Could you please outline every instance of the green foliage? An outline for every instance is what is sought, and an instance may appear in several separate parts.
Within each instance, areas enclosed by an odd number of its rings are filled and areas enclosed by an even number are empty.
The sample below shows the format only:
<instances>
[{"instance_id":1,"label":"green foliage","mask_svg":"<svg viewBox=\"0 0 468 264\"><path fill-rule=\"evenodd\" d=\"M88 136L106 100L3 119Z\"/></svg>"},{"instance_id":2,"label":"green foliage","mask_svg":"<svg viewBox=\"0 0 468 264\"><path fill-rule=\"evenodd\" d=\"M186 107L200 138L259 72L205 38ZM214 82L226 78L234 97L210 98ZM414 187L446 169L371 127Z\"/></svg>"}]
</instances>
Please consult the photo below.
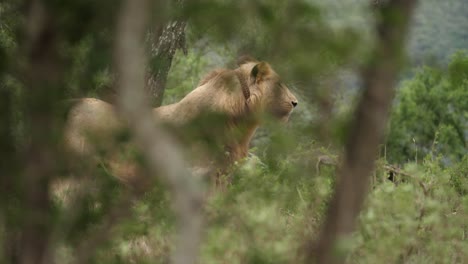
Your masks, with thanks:
<instances>
[{"instance_id":1,"label":"green foliage","mask_svg":"<svg viewBox=\"0 0 468 264\"><path fill-rule=\"evenodd\" d=\"M465 155L463 159L457 164L450 169L450 181L453 186L457 192L461 195L466 196L468 193L468 155Z\"/></svg>"},{"instance_id":2,"label":"green foliage","mask_svg":"<svg viewBox=\"0 0 468 264\"><path fill-rule=\"evenodd\" d=\"M468 81L466 73L468 69L468 56L462 52L455 54L447 70L442 70L435 68L425 67L419 71L413 79L406 81L398 91L395 108L392 115L387 143L387 156L390 162L400 163L415 159L419 156L420 158L431 152L435 155L443 155L443 160L446 164L462 159L466 155L468 122Z\"/></svg>"},{"instance_id":3,"label":"green foliage","mask_svg":"<svg viewBox=\"0 0 468 264\"><path fill-rule=\"evenodd\" d=\"M405 171L410 174L403 176L403 182L397 185L387 181L376 185L368 199L366 208L361 214L360 228L354 237L353 253L350 258L352 264L358 259L360 263L394 263L398 262L409 263L462 263L468 256L468 245L466 241L466 210L468 205L465 197L458 194L450 181L451 171L440 168L437 162L426 159L422 165L406 164Z\"/></svg>"},{"instance_id":4,"label":"green foliage","mask_svg":"<svg viewBox=\"0 0 468 264\"><path fill-rule=\"evenodd\" d=\"M21 21L17 19L19 14L18 9L18 3L10 2L0 3L0 15L2 18L2 23L0 23L0 50L2 50L7 54L15 49L17 45L16 36L16 31Z\"/></svg>"},{"instance_id":5,"label":"green foliage","mask_svg":"<svg viewBox=\"0 0 468 264\"><path fill-rule=\"evenodd\" d=\"M232 184L223 192L212 193L205 208L206 224L200 262L205 263L295 263L298 251L304 238L318 235L334 184L335 166L322 165L317 172L316 161L318 156L328 152L323 149L318 152L316 144L298 145L289 155L280 155L273 167L262 161L269 159L261 154L252 155L236 168ZM407 163L403 169L406 175L399 175L397 183L389 182L384 160L380 162L365 207L360 215L358 229L350 239L341 243L343 249L348 255L347 263L462 263L468 256L468 246L466 242L468 199L460 194L452 179L460 173L466 176L466 161L458 163L453 169L443 169L437 161L428 156L421 164ZM170 200L167 193L157 188L133 206L132 218L119 225L110 244L99 251L95 261L101 263L131 262L144 263L166 263L173 245L174 219L170 211Z\"/></svg>"}]
</instances>

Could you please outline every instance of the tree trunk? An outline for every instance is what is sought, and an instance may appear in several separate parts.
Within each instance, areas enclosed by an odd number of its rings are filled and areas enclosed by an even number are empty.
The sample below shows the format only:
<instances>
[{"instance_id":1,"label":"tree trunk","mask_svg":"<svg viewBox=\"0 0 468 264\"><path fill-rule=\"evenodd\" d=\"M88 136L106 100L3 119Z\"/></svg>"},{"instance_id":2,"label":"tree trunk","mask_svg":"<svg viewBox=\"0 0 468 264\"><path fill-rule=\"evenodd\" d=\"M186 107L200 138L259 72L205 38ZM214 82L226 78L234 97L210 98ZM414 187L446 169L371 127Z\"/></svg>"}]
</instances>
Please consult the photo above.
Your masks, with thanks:
<instances>
[{"instance_id":1,"label":"tree trunk","mask_svg":"<svg viewBox=\"0 0 468 264\"><path fill-rule=\"evenodd\" d=\"M153 107L161 106L166 86L167 77L172 64L172 61L177 50L182 49L185 55L187 52L186 47L185 34L186 22L184 21L176 20L169 22L155 34L151 34L151 37L159 36L156 40L152 41L150 51L151 59L149 68L147 72L146 80L146 89L150 96ZM182 3L177 3L178 5L182 5Z\"/></svg>"},{"instance_id":2,"label":"tree trunk","mask_svg":"<svg viewBox=\"0 0 468 264\"><path fill-rule=\"evenodd\" d=\"M17 235L17 230L10 227L15 225L15 221L9 212L17 194L15 179L18 172L17 159L17 153L14 144L14 137L12 132L13 122L12 118L13 116L12 102L13 94L12 90L4 87L0 85L0 158L0 167L2 171L0 178L0 216L0 225L5 226L4 235L1 242L1 247L3 250L0 254L0 259L4 259L8 263L17 263L19 254L17 244L18 240Z\"/></svg>"},{"instance_id":3,"label":"tree trunk","mask_svg":"<svg viewBox=\"0 0 468 264\"><path fill-rule=\"evenodd\" d=\"M383 138L394 93L394 87L401 64L407 27L417 0L391 0L379 3L379 21L376 28L377 36L376 45L372 59L365 67L361 76L364 86L363 95L357 108L353 125L348 138L342 165L338 173L337 185L329 206L327 215L317 243L312 240L308 241L306 262L325 263L343 263L345 259L345 252L340 251L340 243L354 231L356 219L359 213L366 195L370 176L374 168L374 162L378 152L378 147Z\"/></svg>"},{"instance_id":4,"label":"tree trunk","mask_svg":"<svg viewBox=\"0 0 468 264\"><path fill-rule=\"evenodd\" d=\"M25 41L22 46L26 55L27 63L24 70L26 108L25 121L30 132L29 141L22 156L25 165L17 180L20 186L21 204L22 215L19 224L21 228L19 250L20 248L19 263L50 263L49 257L49 238L52 225L52 209L49 192L49 184L53 176L57 174L57 164L61 164L56 155L57 147L56 140L59 134L60 126L56 110L56 102L62 99L63 89L61 85L61 68L59 64L59 57L57 43L57 31L52 17L44 3L39 0L34 0L29 2L25 31Z\"/></svg>"},{"instance_id":5,"label":"tree trunk","mask_svg":"<svg viewBox=\"0 0 468 264\"><path fill-rule=\"evenodd\" d=\"M122 5L117 28L114 55L115 65L119 95L117 104L119 112L127 122L137 144L143 154L148 168L153 175L159 176L160 180L167 184L173 196L173 205L178 221L178 234L175 249L172 254L172 264L196 263L201 239L203 220L202 208L204 199L202 186L198 179L191 176L183 159L180 148L174 139L156 124L144 92L144 54L140 40L145 31L146 20L145 19L149 0L125 0Z\"/></svg>"}]
</instances>

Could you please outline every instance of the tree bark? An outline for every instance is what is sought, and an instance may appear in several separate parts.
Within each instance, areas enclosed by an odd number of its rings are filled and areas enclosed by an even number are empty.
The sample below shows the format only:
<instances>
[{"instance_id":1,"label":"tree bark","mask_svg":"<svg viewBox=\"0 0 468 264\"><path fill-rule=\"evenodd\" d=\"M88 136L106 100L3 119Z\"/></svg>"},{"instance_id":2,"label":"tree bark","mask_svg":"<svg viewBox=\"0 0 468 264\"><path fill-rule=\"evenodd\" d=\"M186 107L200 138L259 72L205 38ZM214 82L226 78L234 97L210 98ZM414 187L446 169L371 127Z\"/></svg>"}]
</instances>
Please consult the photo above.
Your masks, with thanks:
<instances>
[{"instance_id":1,"label":"tree bark","mask_svg":"<svg viewBox=\"0 0 468 264\"><path fill-rule=\"evenodd\" d=\"M173 59L177 50L181 49L186 55L187 53L185 35L186 21L178 20L170 21L163 27L154 33L150 33L151 42L150 53L151 60L150 61L150 65L147 71L146 82L146 89L151 98L151 103L153 107L157 107L161 105L163 100L168 74L172 64ZM181 8L184 1L178 1L174 4Z\"/></svg>"},{"instance_id":2,"label":"tree bark","mask_svg":"<svg viewBox=\"0 0 468 264\"><path fill-rule=\"evenodd\" d=\"M402 61L405 38L407 27L417 0L391 0L379 3L379 16L376 28L377 38L372 60L366 65L361 75L364 87L363 95L356 110L354 122L347 141L342 165L339 170L336 188L328 209L327 215L317 242L308 241L306 262L325 263L344 263L345 257L339 246L342 241L354 231L356 219L360 211L367 193L370 176L374 168L374 162L378 152L378 147L383 139L394 93L394 87Z\"/></svg>"},{"instance_id":3,"label":"tree bark","mask_svg":"<svg viewBox=\"0 0 468 264\"><path fill-rule=\"evenodd\" d=\"M173 203L178 219L178 234L176 247L172 255L172 263L196 263L201 236L203 195L200 183L189 172L175 141L156 124L144 90L144 55L142 42L145 30L147 11L149 0L125 0L122 6L117 29L114 56L118 90L119 94L118 101L118 108L122 116L128 123L131 131L147 162L148 169L170 187L174 198Z\"/></svg>"}]
</instances>

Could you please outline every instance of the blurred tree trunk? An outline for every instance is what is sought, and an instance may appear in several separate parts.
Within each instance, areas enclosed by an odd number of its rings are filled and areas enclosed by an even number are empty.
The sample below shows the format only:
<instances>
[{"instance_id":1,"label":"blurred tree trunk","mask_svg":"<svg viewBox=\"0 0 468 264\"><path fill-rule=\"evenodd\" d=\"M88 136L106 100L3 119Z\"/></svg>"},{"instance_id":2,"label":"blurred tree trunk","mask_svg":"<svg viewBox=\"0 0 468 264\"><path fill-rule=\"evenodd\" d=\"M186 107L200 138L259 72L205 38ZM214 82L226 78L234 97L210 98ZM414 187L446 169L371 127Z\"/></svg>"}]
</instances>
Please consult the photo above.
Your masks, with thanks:
<instances>
[{"instance_id":1,"label":"blurred tree trunk","mask_svg":"<svg viewBox=\"0 0 468 264\"><path fill-rule=\"evenodd\" d=\"M13 115L12 103L13 93L10 89L0 86L0 158L0 166L1 170L0 179L0 226L5 227L5 235L1 242L1 248L3 249L0 254L0 258L11 263L17 263L18 252L15 251L19 248L16 245L18 241L17 236L17 231L10 227L13 226L15 221L9 213L17 195L15 180L15 176L18 170L17 163L17 153L14 144L14 137L12 133L13 121L12 119Z\"/></svg>"},{"instance_id":2,"label":"blurred tree trunk","mask_svg":"<svg viewBox=\"0 0 468 264\"><path fill-rule=\"evenodd\" d=\"M148 168L152 175L157 175L161 181L167 184L172 194L173 207L175 211L178 223L178 232L175 248L172 253L172 263L180 264L191 263L197 263L198 252L200 244L203 224L203 188L197 178L191 176L180 150L181 148L174 139L156 124L144 90L144 70L145 63L141 39L145 31L146 19L148 12L149 0L125 0L122 5L116 32L114 57L117 80L116 84L119 92L118 102L117 106L120 113L127 122L137 144L143 154Z\"/></svg>"},{"instance_id":3,"label":"blurred tree trunk","mask_svg":"<svg viewBox=\"0 0 468 264\"><path fill-rule=\"evenodd\" d=\"M26 103L25 118L29 139L24 152L21 156L25 165L17 180L20 188L21 209L20 226L19 263L50 263L48 252L49 248L49 237L52 226L52 209L49 192L49 184L53 176L57 174L57 164L61 164L56 153L60 127L55 107L58 100L62 99L63 89L60 84L61 78L57 40L58 36L53 18L42 1L38 0L28 2L24 33L24 41L21 45L26 56L26 64L24 70L25 99Z\"/></svg>"},{"instance_id":4,"label":"blurred tree trunk","mask_svg":"<svg viewBox=\"0 0 468 264\"><path fill-rule=\"evenodd\" d=\"M185 36L186 21L180 20L174 20L168 22L162 27L156 29L154 33L150 33L150 39L151 43L150 52L151 59L149 68L147 72L146 80L146 88L150 96L153 107L159 107L162 103L166 85L167 77L172 64L172 61L177 50L180 49L186 54L187 52ZM175 1L176 8L182 8L183 1Z\"/></svg>"},{"instance_id":5,"label":"blurred tree trunk","mask_svg":"<svg viewBox=\"0 0 468 264\"><path fill-rule=\"evenodd\" d=\"M346 257L341 246L346 246L346 237L353 232L357 218L367 193L370 176L374 168L374 162L378 151L378 147L383 138L394 94L394 87L402 62L406 31L417 0L392 0L378 2L378 21L376 29L377 36L376 45L371 61L366 65L361 75L363 82L364 89L362 97L356 110L354 122L348 138L342 165L339 171L335 191L330 203L325 221L318 241L308 241L306 262L325 263L343 263Z\"/></svg>"}]
</instances>

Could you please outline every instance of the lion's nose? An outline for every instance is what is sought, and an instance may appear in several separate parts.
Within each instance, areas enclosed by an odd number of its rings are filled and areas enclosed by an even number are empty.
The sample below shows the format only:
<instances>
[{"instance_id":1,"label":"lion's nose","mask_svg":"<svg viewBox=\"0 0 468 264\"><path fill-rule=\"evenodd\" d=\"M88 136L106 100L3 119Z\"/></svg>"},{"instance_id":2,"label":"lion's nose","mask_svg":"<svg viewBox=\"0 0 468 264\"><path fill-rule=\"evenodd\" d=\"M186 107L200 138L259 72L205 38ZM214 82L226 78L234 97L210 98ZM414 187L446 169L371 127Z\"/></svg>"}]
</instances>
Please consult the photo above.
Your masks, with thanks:
<instances>
[{"instance_id":1,"label":"lion's nose","mask_svg":"<svg viewBox=\"0 0 468 264\"><path fill-rule=\"evenodd\" d=\"M294 108L295 107L296 107L298 103L297 101L291 101L291 102Z\"/></svg>"}]
</instances>

